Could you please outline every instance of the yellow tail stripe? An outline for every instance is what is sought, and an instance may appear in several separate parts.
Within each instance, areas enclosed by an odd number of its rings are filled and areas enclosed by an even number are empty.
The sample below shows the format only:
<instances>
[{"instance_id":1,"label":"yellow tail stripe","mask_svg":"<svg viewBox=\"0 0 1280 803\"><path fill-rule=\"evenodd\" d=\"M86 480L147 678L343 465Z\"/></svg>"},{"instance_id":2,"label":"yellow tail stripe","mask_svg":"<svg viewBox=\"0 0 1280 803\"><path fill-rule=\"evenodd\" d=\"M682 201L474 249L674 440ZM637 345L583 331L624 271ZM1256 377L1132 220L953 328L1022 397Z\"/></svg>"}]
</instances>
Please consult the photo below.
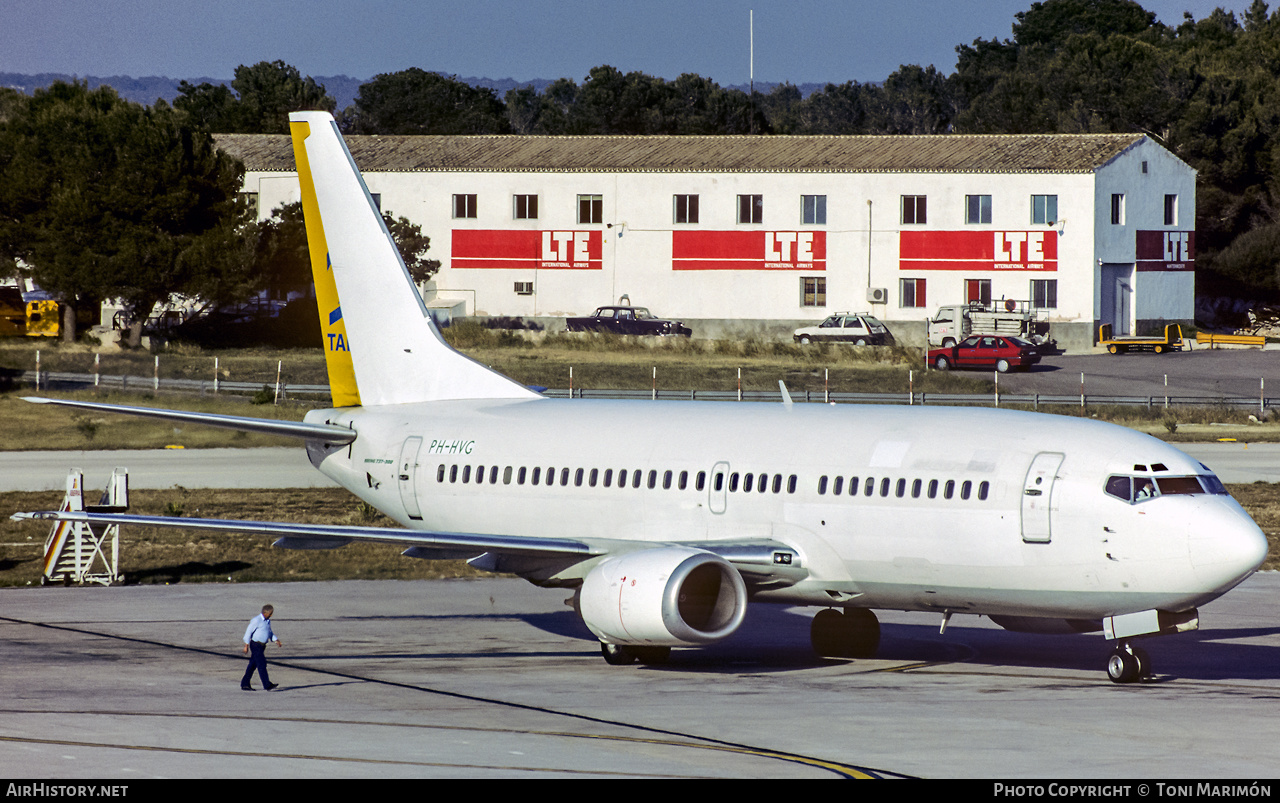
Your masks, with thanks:
<instances>
[{"instance_id":1,"label":"yellow tail stripe","mask_svg":"<svg viewBox=\"0 0 1280 803\"><path fill-rule=\"evenodd\" d=\"M315 188L304 142L310 134L310 124L306 122L291 122L290 127L301 189L301 195L321 327L332 398L334 407L360 406L361 402L352 360L349 340L341 313L340 301L329 262L329 254Z\"/></svg>"}]
</instances>

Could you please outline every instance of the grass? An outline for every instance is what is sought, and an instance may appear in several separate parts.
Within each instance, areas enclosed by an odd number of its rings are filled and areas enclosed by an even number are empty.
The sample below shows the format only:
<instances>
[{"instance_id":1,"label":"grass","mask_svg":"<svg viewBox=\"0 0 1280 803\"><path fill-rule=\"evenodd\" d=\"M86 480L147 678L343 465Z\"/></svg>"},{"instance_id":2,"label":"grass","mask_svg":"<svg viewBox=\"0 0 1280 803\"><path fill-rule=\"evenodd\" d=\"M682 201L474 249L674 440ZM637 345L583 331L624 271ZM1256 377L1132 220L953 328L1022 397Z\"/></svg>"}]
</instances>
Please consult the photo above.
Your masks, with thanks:
<instances>
[{"instance_id":1,"label":"grass","mask_svg":"<svg viewBox=\"0 0 1280 803\"><path fill-rule=\"evenodd\" d=\"M737 390L740 370L743 390L776 391L779 378L797 398L805 392L892 392L992 394L994 384L986 375L924 370L918 352L894 347L854 348L837 344L800 345L749 338L731 341L702 341L685 338L626 337L606 334L558 334L489 329L474 322L462 322L444 330L446 339L469 356L527 385L559 388L573 388L649 390L656 382L659 390ZM193 426L177 428L158 422L37 407L17 401L14 393L0 393L0 413L7 422L5 448L12 450L141 448L288 445L294 441ZM194 346L176 345L160 353L160 377L213 379L215 357L221 378L273 386L279 363L286 383L323 384L328 380L320 349L246 349L206 351ZM1137 429L1174 443L1228 438L1250 442L1280 442L1280 421L1249 422L1249 411L1220 407L1164 409L1045 407L1042 412L1097 417ZM307 408L323 406L324 402L246 405L246 400L227 394L212 396L79 392L54 396L252 416L300 419ZM87 345L0 339L0 377L35 368L35 349L40 348L42 370L92 372L94 353ZM102 354L100 372L150 378L155 358L143 351Z\"/></svg>"},{"instance_id":2,"label":"grass","mask_svg":"<svg viewBox=\"0 0 1280 803\"><path fill-rule=\"evenodd\" d=\"M37 405L23 401L18 393L0 393L0 419L5 422L3 447L6 451L140 449L180 446L186 448L298 446L296 439L218 429L204 426L169 423L117 414L102 414L48 405ZM172 407L191 411L300 421L310 405L288 403L278 406L253 404L249 398L228 396L210 397L136 395L121 393L83 391L70 393L41 393L42 396L97 401L131 406Z\"/></svg>"},{"instance_id":3,"label":"grass","mask_svg":"<svg viewBox=\"0 0 1280 803\"><path fill-rule=\"evenodd\" d=\"M271 582L358 579L404 580L486 576L461 561L430 561L402 557L399 546L356 544L332 550L300 551L272 548L273 537L197 533L159 528L124 528L120 538L120 565L128 584L164 584L206 582ZM266 490L262 491L175 489L131 491L132 513L152 515L181 515L206 518L251 519L370 526L394 526L393 522L340 489ZM63 492L13 492L0 494L0 510L7 514L0 522L0 587L39 585L43 545L49 526L8 520L7 512L52 509L60 503ZM1227 486L1268 536L1270 551L1263 569L1280 570L1280 486L1262 482Z\"/></svg>"},{"instance_id":4,"label":"grass","mask_svg":"<svg viewBox=\"0 0 1280 803\"><path fill-rule=\"evenodd\" d=\"M327 384L323 353L319 350L261 348L205 351L194 345L176 344L156 355L142 350L97 353L93 347L82 343L70 344L46 340L36 341L8 338L0 340L0 372L31 371L36 368L36 350L40 352L41 371L94 373L95 355L99 357L99 370L104 375L125 375L149 379L155 375L158 356L160 378L213 380L217 361L217 375L223 380L275 384L279 365L283 381L301 384Z\"/></svg>"}]
</instances>

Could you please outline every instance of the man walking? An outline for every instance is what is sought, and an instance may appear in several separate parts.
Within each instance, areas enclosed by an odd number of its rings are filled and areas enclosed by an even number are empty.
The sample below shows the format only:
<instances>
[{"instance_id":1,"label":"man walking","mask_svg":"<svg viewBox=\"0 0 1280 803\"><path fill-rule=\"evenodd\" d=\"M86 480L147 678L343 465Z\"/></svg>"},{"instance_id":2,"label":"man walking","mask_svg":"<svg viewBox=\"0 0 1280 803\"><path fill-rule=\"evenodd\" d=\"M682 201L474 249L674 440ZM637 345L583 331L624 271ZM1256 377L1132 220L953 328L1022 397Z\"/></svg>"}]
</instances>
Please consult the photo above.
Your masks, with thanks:
<instances>
[{"instance_id":1,"label":"man walking","mask_svg":"<svg viewBox=\"0 0 1280 803\"><path fill-rule=\"evenodd\" d=\"M241 683L241 689L250 691L254 690L250 684L253 672L257 669L263 689L270 691L279 686L269 681L265 656L265 649L267 642L274 642L282 647L282 643L273 633L270 622L274 609L272 605L265 605L262 609L261 614L253 618L249 623L244 636L244 653L250 655L249 663Z\"/></svg>"}]
</instances>

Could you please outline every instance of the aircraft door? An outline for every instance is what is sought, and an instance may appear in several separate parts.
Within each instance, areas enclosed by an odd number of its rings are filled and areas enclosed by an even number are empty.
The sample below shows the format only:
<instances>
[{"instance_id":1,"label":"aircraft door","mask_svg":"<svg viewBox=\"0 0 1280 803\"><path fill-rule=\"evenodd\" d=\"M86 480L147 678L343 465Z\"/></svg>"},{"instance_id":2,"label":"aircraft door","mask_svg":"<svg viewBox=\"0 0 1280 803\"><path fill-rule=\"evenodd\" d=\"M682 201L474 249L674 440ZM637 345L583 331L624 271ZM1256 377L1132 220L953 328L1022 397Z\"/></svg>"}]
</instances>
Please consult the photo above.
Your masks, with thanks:
<instances>
[{"instance_id":1,"label":"aircraft door","mask_svg":"<svg viewBox=\"0 0 1280 803\"><path fill-rule=\"evenodd\" d=\"M416 496L415 482L418 465L418 456L422 443L422 438L417 436L406 439L403 445L397 469L397 475L400 495L402 503L409 517L413 519L422 519L421 513Z\"/></svg>"},{"instance_id":2,"label":"aircraft door","mask_svg":"<svg viewBox=\"0 0 1280 803\"><path fill-rule=\"evenodd\" d=\"M714 464L708 485L709 499L709 508L713 514L721 514L725 512L727 504L727 489L729 469L729 463L721 461Z\"/></svg>"},{"instance_id":3,"label":"aircraft door","mask_svg":"<svg viewBox=\"0 0 1280 803\"><path fill-rule=\"evenodd\" d=\"M1025 542L1048 543L1051 539L1051 515L1052 493L1057 471L1065 456L1060 453L1039 453L1034 458L1025 479L1021 507L1022 537Z\"/></svg>"}]
</instances>

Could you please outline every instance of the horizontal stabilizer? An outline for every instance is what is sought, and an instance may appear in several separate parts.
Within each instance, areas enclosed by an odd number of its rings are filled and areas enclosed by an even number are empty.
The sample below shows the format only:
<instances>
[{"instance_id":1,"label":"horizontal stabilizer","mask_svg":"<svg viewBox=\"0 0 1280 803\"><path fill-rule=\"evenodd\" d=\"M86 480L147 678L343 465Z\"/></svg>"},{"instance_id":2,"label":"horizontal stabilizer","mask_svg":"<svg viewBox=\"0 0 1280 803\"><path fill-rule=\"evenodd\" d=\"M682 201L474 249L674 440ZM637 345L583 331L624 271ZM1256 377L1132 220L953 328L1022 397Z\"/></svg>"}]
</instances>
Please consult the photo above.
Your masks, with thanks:
<instances>
[{"instance_id":1,"label":"horizontal stabilizer","mask_svg":"<svg viewBox=\"0 0 1280 803\"><path fill-rule=\"evenodd\" d=\"M37 397L22 397L26 401L39 404L50 404L96 411L154 418L190 424L199 424L242 431L276 435L334 444L347 444L353 442L358 435L354 430L334 425L235 416L155 408L118 405Z\"/></svg>"}]
</instances>

